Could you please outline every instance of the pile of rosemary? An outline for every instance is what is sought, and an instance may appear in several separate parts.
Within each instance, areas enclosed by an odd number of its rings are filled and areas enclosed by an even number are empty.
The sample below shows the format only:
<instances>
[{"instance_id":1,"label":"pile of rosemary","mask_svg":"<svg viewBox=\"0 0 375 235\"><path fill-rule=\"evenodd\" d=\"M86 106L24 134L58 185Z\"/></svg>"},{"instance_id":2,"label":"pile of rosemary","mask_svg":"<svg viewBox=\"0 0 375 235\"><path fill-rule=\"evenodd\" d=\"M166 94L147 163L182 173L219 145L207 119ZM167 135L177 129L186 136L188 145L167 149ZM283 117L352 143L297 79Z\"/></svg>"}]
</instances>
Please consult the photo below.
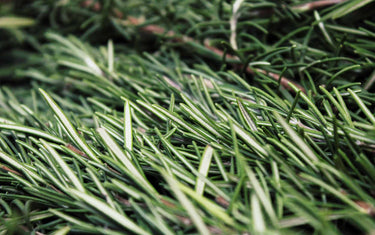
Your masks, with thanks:
<instances>
[{"instance_id":1,"label":"pile of rosemary","mask_svg":"<svg viewBox=\"0 0 375 235\"><path fill-rule=\"evenodd\" d=\"M4 0L0 5L0 234L246 234L375 234L375 106L375 17L371 9L375 8L373 0L283 0L214 0L210 1L192 0L126 0L46 1Z\"/></svg>"}]
</instances>

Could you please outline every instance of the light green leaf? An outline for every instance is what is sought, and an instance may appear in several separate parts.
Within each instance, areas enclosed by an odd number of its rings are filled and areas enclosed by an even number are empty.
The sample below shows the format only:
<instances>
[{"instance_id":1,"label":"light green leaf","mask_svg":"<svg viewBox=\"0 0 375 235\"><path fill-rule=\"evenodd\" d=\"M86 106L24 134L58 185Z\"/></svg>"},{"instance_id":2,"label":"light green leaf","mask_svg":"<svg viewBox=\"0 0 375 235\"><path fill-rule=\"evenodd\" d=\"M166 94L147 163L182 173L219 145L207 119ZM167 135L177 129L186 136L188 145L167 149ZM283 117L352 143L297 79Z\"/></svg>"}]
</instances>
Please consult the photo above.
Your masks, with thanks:
<instances>
[{"instance_id":1,"label":"light green leaf","mask_svg":"<svg viewBox=\"0 0 375 235\"><path fill-rule=\"evenodd\" d=\"M118 212L107 204L101 200L95 197L85 193L78 191L79 190L70 189L69 192L75 196L80 200L85 203L86 203L97 210L101 213L115 221L122 226L127 229L137 234L142 234L146 235L150 234L150 233L139 226L134 222L124 215Z\"/></svg>"},{"instance_id":2,"label":"light green leaf","mask_svg":"<svg viewBox=\"0 0 375 235\"><path fill-rule=\"evenodd\" d=\"M213 148L209 145L207 145L201 158L201 160L198 171L201 175L205 177L208 175L208 171L210 167L213 153ZM203 181L198 177L197 177L195 189L198 194L201 195L203 194L205 185L204 181Z\"/></svg>"},{"instance_id":3,"label":"light green leaf","mask_svg":"<svg viewBox=\"0 0 375 235\"><path fill-rule=\"evenodd\" d=\"M0 17L0 28L17 28L31 26L35 24L35 20L31 18L21 17L7 16L9 17L4 16L6 17Z\"/></svg>"},{"instance_id":4,"label":"light green leaf","mask_svg":"<svg viewBox=\"0 0 375 235\"><path fill-rule=\"evenodd\" d=\"M83 139L83 138L79 136L77 131L66 116L61 109L55 102L48 94L47 92L40 88L39 90L43 96L43 97L47 102L54 112L56 116L62 124L64 128L64 129L75 143L93 160L98 163L101 163L100 159L96 156L96 154L92 151L88 145Z\"/></svg>"}]
</instances>

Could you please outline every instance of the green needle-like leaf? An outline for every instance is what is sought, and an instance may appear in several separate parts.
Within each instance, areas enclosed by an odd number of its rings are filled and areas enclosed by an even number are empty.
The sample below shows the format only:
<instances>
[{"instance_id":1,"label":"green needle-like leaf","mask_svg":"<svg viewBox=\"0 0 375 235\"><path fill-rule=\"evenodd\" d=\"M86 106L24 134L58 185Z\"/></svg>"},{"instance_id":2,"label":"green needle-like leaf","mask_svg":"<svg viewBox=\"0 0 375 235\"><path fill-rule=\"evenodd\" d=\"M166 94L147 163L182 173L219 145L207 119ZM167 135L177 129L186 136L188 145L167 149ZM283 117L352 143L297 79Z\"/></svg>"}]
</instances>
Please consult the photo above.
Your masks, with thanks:
<instances>
[{"instance_id":1,"label":"green needle-like leaf","mask_svg":"<svg viewBox=\"0 0 375 235\"><path fill-rule=\"evenodd\" d=\"M122 226L127 229L137 234L150 234L149 232L140 227L135 223L128 218L118 212L107 205L107 204L93 196L87 194L73 189L68 190L81 201L86 203L90 206L94 208L99 212L115 221Z\"/></svg>"},{"instance_id":2,"label":"green needle-like leaf","mask_svg":"<svg viewBox=\"0 0 375 235\"><path fill-rule=\"evenodd\" d=\"M174 178L174 177L164 172L161 172L161 173L175 195L190 217L194 224L197 228L200 234L210 234L210 233L200 214L198 212L195 207L185 194L182 192L178 185L178 183Z\"/></svg>"},{"instance_id":3,"label":"green needle-like leaf","mask_svg":"<svg viewBox=\"0 0 375 235\"><path fill-rule=\"evenodd\" d=\"M76 144L82 148L82 149L90 158L99 163L101 162L99 159L90 148L86 142L79 136L77 131L66 116L61 109L48 94L48 93L41 89L39 89L39 90L48 104L54 112L56 116L60 121L63 125L64 129L70 137Z\"/></svg>"},{"instance_id":4,"label":"green needle-like leaf","mask_svg":"<svg viewBox=\"0 0 375 235\"><path fill-rule=\"evenodd\" d=\"M211 161L213 153L213 149L211 146L207 145L204 152L202 157L201 158L201 159L198 171L202 176L207 177L209 168L211 164ZM203 181L198 178L197 177L196 185L195 189L198 194L201 195L203 194L205 185L204 181Z\"/></svg>"},{"instance_id":5,"label":"green needle-like leaf","mask_svg":"<svg viewBox=\"0 0 375 235\"><path fill-rule=\"evenodd\" d=\"M57 152L57 151L50 146L47 142L42 139L41 138L41 142L51 155L56 161L57 163L62 169L65 175L65 178L69 179L78 191L85 192L85 190L82 184L70 167L67 164Z\"/></svg>"}]
</instances>

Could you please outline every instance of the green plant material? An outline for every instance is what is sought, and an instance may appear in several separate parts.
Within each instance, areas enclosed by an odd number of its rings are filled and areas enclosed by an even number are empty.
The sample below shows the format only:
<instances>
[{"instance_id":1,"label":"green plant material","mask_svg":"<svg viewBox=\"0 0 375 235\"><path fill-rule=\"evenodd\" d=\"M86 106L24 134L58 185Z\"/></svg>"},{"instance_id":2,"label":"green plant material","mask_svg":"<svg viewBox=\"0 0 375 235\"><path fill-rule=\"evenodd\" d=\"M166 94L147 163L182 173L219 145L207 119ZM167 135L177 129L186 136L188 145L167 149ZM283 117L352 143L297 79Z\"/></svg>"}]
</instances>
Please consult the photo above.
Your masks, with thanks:
<instances>
[{"instance_id":1,"label":"green plant material","mask_svg":"<svg viewBox=\"0 0 375 235\"><path fill-rule=\"evenodd\" d=\"M335 19L340 18L347 15L352 12L369 4L373 2L373 0L362 0L364 1L359 0L355 0L353 1L348 1L345 3L344 3L339 7L331 12L325 17L329 18L328 17Z\"/></svg>"},{"instance_id":2,"label":"green plant material","mask_svg":"<svg viewBox=\"0 0 375 235\"><path fill-rule=\"evenodd\" d=\"M56 116L62 124L63 126L66 130L67 134L71 136L71 138L77 145L81 147L90 158L98 162L100 162L100 161L95 155L89 147L82 139L78 134L78 133L63 112L56 104L53 100L44 90L40 89L39 91L41 92L44 98L53 110Z\"/></svg>"},{"instance_id":3,"label":"green plant material","mask_svg":"<svg viewBox=\"0 0 375 235\"><path fill-rule=\"evenodd\" d=\"M372 234L375 228L374 171L375 130L373 73L375 53L373 17L368 10L374 5L374 1L287 1L283 2L254 0L234 1L124 1L53 1L37 0L0 3L0 17L12 15L36 20L25 28L1 28L0 52L0 234L68 234L72 233L107 234Z\"/></svg>"},{"instance_id":4,"label":"green plant material","mask_svg":"<svg viewBox=\"0 0 375 235\"><path fill-rule=\"evenodd\" d=\"M192 221L197 228L200 234L209 234L209 231L202 218L198 213L191 201L188 198L178 187L178 183L173 177L162 172L163 175L168 184L175 195L181 204L182 206L187 212Z\"/></svg>"},{"instance_id":5,"label":"green plant material","mask_svg":"<svg viewBox=\"0 0 375 235\"><path fill-rule=\"evenodd\" d=\"M207 177L207 176L211 162L212 157L213 153L213 149L212 147L208 145L205 149L205 150L201 159L201 161L199 167L198 172L205 177ZM203 181L198 178L197 177L196 186L196 192L201 196L204 191L204 189L205 185Z\"/></svg>"},{"instance_id":6,"label":"green plant material","mask_svg":"<svg viewBox=\"0 0 375 235\"><path fill-rule=\"evenodd\" d=\"M32 26L35 24L35 20L30 18L23 17L19 17L7 16L9 17L2 16L4 17L0 17L0 28L5 28L10 29L15 28L28 27Z\"/></svg>"}]
</instances>

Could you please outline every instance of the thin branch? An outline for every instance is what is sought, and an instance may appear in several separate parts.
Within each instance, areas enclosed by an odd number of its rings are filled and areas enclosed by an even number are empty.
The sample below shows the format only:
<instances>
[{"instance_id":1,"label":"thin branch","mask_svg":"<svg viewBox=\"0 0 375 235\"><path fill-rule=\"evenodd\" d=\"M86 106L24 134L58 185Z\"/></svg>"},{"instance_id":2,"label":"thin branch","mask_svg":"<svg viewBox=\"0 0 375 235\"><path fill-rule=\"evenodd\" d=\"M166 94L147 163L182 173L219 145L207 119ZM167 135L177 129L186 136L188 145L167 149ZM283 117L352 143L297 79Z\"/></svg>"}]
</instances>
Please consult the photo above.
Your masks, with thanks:
<instances>
[{"instance_id":1,"label":"thin branch","mask_svg":"<svg viewBox=\"0 0 375 235\"><path fill-rule=\"evenodd\" d=\"M314 10L320 8L328 6L345 2L346 0L321 0L319 1L314 1L298 5L291 7L292 10L295 10L299 12L305 12Z\"/></svg>"},{"instance_id":2,"label":"thin branch","mask_svg":"<svg viewBox=\"0 0 375 235\"><path fill-rule=\"evenodd\" d=\"M0 168L4 170L15 174L19 176L22 176L22 174L16 171L11 169L8 167L3 165L3 166L0 167Z\"/></svg>"},{"instance_id":3,"label":"thin branch","mask_svg":"<svg viewBox=\"0 0 375 235\"><path fill-rule=\"evenodd\" d=\"M182 37L177 35L174 31L167 31L163 28L157 25L150 24L150 25L140 27L141 31L153 34L165 36L169 37L172 40L176 42L195 42L195 40L191 38L186 36ZM289 84L291 83L298 88L304 93L306 93L305 88L293 81L285 77L280 77L280 75L261 69L252 69L249 67L247 67L246 70L247 73L254 74L257 72L267 75L276 81L280 81L281 86L290 91L295 92ZM124 24L135 26L142 24L144 20L132 17L128 17ZM224 55L223 51L215 47L209 45L209 41L205 40L204 46L216 54L220 56ZM226 54L226 59L240 60L238 57L230 54Z\"/></svg>"},{"instance_id":4,"label":"thin branch","mask_svg":"<svg viewBox=\"0 0 375 235\"><path fill-rule=\"evenodd\" d=\"M150 25L141 26L140 30L144 32L159 35L166 36L170 38L170 40L177 42L194 42L194 39L186 36L181 37L171 30L167 32L164 28L154 24L148 24ZM247 66L246 72L252 74L256 74L256 72L262 73L268 76L276 81L280 81L281 86L290 91L295 92L289 84L291 83L298 88L304 93L306 93L305 88L298 84L285 77L280 77L280 75L260 69L254 69L254 70ZM127 19L122 21L123 25L136 26L141 25L144 21L144 19L137 18L129 16ZM220 56L224 55L223 51L215 47L210 46L206 39L204 46L216 54ZM82 6L87 7L91 7L95 11L99 11L101 8L101 6L92 7L93 2L89 0L83 2ZM230 54L226 54L226 58L231 59L239 60L238 57ZM114 13L115 17L122 20L122 15ZM238 10L239 5L235 7ZM333 1L327 1L330 2L335 2Z\"/></svg>"}]
</instances>

